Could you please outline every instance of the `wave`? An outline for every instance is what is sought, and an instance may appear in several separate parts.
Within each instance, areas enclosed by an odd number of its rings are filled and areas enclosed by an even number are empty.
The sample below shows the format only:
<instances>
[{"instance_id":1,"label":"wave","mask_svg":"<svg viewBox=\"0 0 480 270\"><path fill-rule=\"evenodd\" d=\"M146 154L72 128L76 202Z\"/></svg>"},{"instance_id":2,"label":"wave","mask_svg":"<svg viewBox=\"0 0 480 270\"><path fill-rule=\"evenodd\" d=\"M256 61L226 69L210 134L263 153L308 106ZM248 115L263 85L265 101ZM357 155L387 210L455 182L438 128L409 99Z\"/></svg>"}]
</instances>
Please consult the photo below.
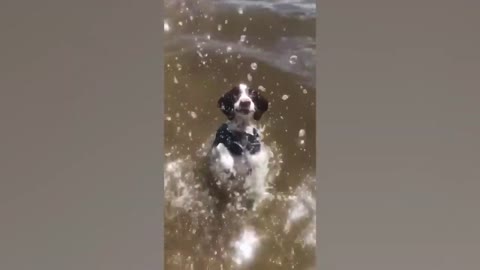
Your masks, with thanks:
<instances>
[{"instance_id":1,"label":"wave","mask_svg":"<svg viewBox=\"0 0 480 270\"><path fill-rule=\"evenodd\" d=\"M309 0L272 0L268 1L262 0L215 0L214 2L220 7L240 8L245 9L265 9L283 16L289 16L303 18L315 18L316 14L316 2Z\"/></svg>"},{"instance_id":2,"label":"wave","mask_svg":"<svg viewBox=\"0 0 480 270\"><path fill-rule=\"evenodd\" d=\"M235 9L239 12L246 10L265 10L282 16L293 17L303 19L312 19L316 17L316 1L312 0L199 0L195 1L181 0L166 0L164 1L166 9L174 10L180 13L191 13L189 14L201 13L223 10L232 11L230 10Z\"/></svg>"}]
</instances>

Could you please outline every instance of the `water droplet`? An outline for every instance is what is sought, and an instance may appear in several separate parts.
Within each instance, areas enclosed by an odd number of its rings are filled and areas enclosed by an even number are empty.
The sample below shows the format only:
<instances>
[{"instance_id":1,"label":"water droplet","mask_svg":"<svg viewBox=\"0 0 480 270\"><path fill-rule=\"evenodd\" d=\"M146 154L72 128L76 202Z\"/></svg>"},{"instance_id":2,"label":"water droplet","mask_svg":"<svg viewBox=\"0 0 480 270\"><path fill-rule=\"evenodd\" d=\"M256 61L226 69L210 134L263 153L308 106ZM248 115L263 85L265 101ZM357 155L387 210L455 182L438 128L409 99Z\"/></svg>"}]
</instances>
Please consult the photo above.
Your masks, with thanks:
<instances>
[{"instance_id":1,"label":"water droplet","mask_svg":"<svg viewBox=\"0 0 480 270\"><path fill-rule=\"evenodd\" d=\"M217 26L217 30L220 31L222 30L222 25L220 24Z\"/></svg>"},{"instance_id":2,"label":"water droplet","mask_svg":"<svg viewBox=\"0 0 480 270\"><path fill-rule=\"evenodd\" d=\"M244 12L243 8L239 7L241 8L238 8L238 12L241 16Z\"/></svg>"},{"instance_id":3,"label":"water droplet","mask_svg":"<svg viewBox=\"0 0 480 270\"><path fill-rule=\"evenodd\" d=\"M232 51L232 47L230 46L228 46L226 50L228 51L226 52L231 52Z\"/></svg>"},{"instance_id":4,"label":"water droplet","mask_svg":"<svg viewBox=\"0 0 480 270\"><path fill-rule=\"evenodd\" d=\"M298 57L295 55L291 55L293 56L290 56L289 60L290 64L295 64L297 63Z\"/></svg>"},{"instance_id":5,"label":"water droplet","mask_svg":"<svg viewBox=\"0 0 480 270\"><path fill-rule=\"evenodd\" d=\"M197 114L196 113L192 111L190 114L193 119L196 119L197 118Z\"/></svg>"},{"instance_id":6,"label":"water droplet","mask_svg":"<svg viewBox=\"0 0 480 270\"><path fill-rule=\"evenodd\" d=\"M253 79L251 74L249 72L247 75L248 82L249 80L251 83L252 79Z\"/></svg>"},{"instance_id":7,"label":"water droplet","mask_svg":"<svg viewBox=\"0 0 480 270\"><path fill-rule=\"evenodd\" d=\"M178 78L177 80L176 76L174 76L174 83L177 84L178 84Z\"/></svg>"},{"instance_id":8,"label":"water droplet","mask_svg":"<svg viewBox=\"0 0 480 270\"><path fill-rule=\"evenodd\" d=\"M182 69L181 63L180 65L178 62L176 66L179 71L183 70Z\"/></svg>"},{"instance_id":9,"label":"water droplet","mask_svg":"<svg viewBox=\"0 0 480 270\"><path fill-rule=\"evenodd\" d=\"M167 116L166 119L167 121L171 121L171 117L169 116Z\"/></svg>"},{"instance_id":10,"label":"water droplet","mask_svg":"<svg viewBox=\"0 0 480 270\"><path fill-rule=\"evenodd\" d=\"M285 95L282 96L282 100L284 100L284 101L288 99L289 97L289 96L285 94Z\"/></svg>"},{"instance_id":11,"label":"water droplet","mask_svg":"<svg viewBox=\"0 0 480 270\"><path fill-rule=\"evenodd\" d=\"M210 34L208 34L207 37L208 40L212 39L211 38Z\"/></svg>"},{"instance_id":12,"label":"water droplet","mask_svg":"<svg viewBox=\"0 0 480 270\"><path fill-rule=\"evenodd\" d=\"M240 38L240 42L245 42L246 38L246 35L241 35Z\"/></svg>"},{"instance_id":13,"label":"water droplet","mask_svg":"<svg viewBox=\"0 0 480 270\"><path fill-rule=\"evenodd\" d=\"M256 70L257 69L257 65L254 61L252 64L251 62L251 68L252 70Z\"/></svg>"},{"instance_id":14,"label":"water droplet","mask_svg":"<svg viewBox=\"0 0 480 270\"><path fill-rule=\"evenodd\" d=\"M192 16L189 17L190 21L193 21L194 17Z\"/></svg>"},{"instance_id":15,"label":"water droplet","mask_svg":"<svg viewBox=\"0 0 480 270\"><path fill-rule=\"evenodd\" d=\"M303 93L306 94L308 93L307 89L303 89Z\"/></svg>"},{"instance_id":16,"label":"water droplet","mask_svg":"<svg viewBox=\"0 0 480 270\"><path fill-rule=\"evenodd\" d=\"M228 24L228 20L226 20L225 19L224 24Z\"/></svg>"},{"instance_id":17,"label":"water droplet","mask_svg":"<svg viewBox=\"0 0 480 270\"><path fill-rule=\"evenodd\" d=\"M183 24L182 20L181 22L180 20L178 23L179 26L182 26Z\"/></svg>"},{"instance_id":18,"label":"water droplet","mask_svg":"<svg viewBox=\"0 0 480 270\"><path fill-rule=\"evenodd\" d=\"M260 91L265 92L266 90L266 88L264 86L260 85L259 84L258 88Z\"/></svg>"},{"instance_id":19,"label":"water droplet","mask_svg":"<svg viewBox=\"0 0 480 270\"><path fill-rule=\"evenodd\" d=\"M170 27L168 23L169 22L164 21L164 30L165 32L169 32L170 31Z\"/></svg>"},{"instance_id":20,"label":"water droplet","mask_svg":"<svg viewBox=\"0 0 480 270\"><path fill-rule=\"evenodd\" d=\"M247 31L247 27L244 27L243 30L243 32L246 32Z\"/></svg>"},{"instance_id":21,"label":"water droplet","mask_svg":"<svg viewBox=\"0 0 480 270\"><path fill-rule=\"evenodd\" d=\"M307 132L303 129L300 129L298 135L300 137L304 137L306 133Z\"/></svg>"}]
</instances>

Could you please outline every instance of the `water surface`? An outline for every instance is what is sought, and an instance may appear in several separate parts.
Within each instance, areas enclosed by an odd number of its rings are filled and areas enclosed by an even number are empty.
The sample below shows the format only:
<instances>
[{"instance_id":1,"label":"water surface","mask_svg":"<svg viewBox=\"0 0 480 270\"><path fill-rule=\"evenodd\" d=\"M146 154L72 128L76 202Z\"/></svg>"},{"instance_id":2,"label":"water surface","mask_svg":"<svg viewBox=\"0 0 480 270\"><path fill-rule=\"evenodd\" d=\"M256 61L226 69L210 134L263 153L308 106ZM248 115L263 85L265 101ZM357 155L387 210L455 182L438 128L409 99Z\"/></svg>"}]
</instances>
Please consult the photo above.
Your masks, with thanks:
<instances>
[{"instance_id":1,"label":"water surface","mask_svg":"<svg viewBox=\"0 0 480 270\"><path fill-rule=\"evenodd\" d=\"M214 0L208 1L167 1L165 28L165 145L166 156L165 173L165 249L166 269L314 269L315 232L315 61L315 1L258 1ZM271 200L265 201L255 212L235 208L219 209L214 197L209 194L204 182L209 176L205 160L205 154L219 125L227 120L216 106L219 96L240 82L261 90L271 103L271 108L263 117L260 124L265 125L264 140L274 152L269 176L272 182L271 192L274 196Z\"/></svg>"}]
</instances>

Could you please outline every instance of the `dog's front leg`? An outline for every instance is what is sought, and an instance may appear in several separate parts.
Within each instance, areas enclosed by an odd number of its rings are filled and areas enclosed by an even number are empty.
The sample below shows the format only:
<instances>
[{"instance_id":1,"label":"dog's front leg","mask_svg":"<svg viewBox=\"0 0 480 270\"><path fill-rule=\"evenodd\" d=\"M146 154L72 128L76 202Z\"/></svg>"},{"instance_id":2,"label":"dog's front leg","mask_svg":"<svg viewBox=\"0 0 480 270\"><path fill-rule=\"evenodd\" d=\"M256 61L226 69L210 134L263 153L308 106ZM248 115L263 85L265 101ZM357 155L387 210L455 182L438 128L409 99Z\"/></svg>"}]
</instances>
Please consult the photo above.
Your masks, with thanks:
<instances>
[{"instance_id":1,"label":"dog's front leg","mask_svg":"<svg viewBox=\"0 0 480 270\"><path fill-rule=\"evenodd\" d=\"M215 147L213 149L214 153L213 155L215 159L215 163L217 166L217 170L216 168L217 173L224 180L233 178L236 176L236 172L234 166L234 159L233 157L228 150L224 145L225 144L220 143Z\"/></svg>"}]
</instances>

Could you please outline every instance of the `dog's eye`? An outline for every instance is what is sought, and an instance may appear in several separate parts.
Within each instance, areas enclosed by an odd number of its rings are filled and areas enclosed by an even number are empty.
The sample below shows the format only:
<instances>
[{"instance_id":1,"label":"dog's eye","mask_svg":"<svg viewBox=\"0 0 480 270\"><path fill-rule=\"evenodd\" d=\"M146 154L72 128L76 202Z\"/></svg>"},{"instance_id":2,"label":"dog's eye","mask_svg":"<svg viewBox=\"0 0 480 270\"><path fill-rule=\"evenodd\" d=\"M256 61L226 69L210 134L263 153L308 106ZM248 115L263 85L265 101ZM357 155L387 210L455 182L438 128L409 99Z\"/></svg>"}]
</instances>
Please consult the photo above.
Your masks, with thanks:
<instances>
[{"instance_id":1,"label":"dog's eye","mask_svg":"<svg viewBox=\"0 0 480 270\"><path fill-rule=\"evenodd\" d=\"M240 96L241 92L240 94L240 89L238 87L234 87L236 88L233 88L230 92L231 95L235 97L236 97Z\"/></svg>"},{"instance_id":2,"label":"dog's eye","mask_svg":"<svg viewBox=\"0 0 480 270\"><path fill-rule=\"evenodd\" d=\"M259 98L258 97L258 92L256 90L250 89L249 90L249 96L253 99Z\"/></svg>"}]
</instances>

